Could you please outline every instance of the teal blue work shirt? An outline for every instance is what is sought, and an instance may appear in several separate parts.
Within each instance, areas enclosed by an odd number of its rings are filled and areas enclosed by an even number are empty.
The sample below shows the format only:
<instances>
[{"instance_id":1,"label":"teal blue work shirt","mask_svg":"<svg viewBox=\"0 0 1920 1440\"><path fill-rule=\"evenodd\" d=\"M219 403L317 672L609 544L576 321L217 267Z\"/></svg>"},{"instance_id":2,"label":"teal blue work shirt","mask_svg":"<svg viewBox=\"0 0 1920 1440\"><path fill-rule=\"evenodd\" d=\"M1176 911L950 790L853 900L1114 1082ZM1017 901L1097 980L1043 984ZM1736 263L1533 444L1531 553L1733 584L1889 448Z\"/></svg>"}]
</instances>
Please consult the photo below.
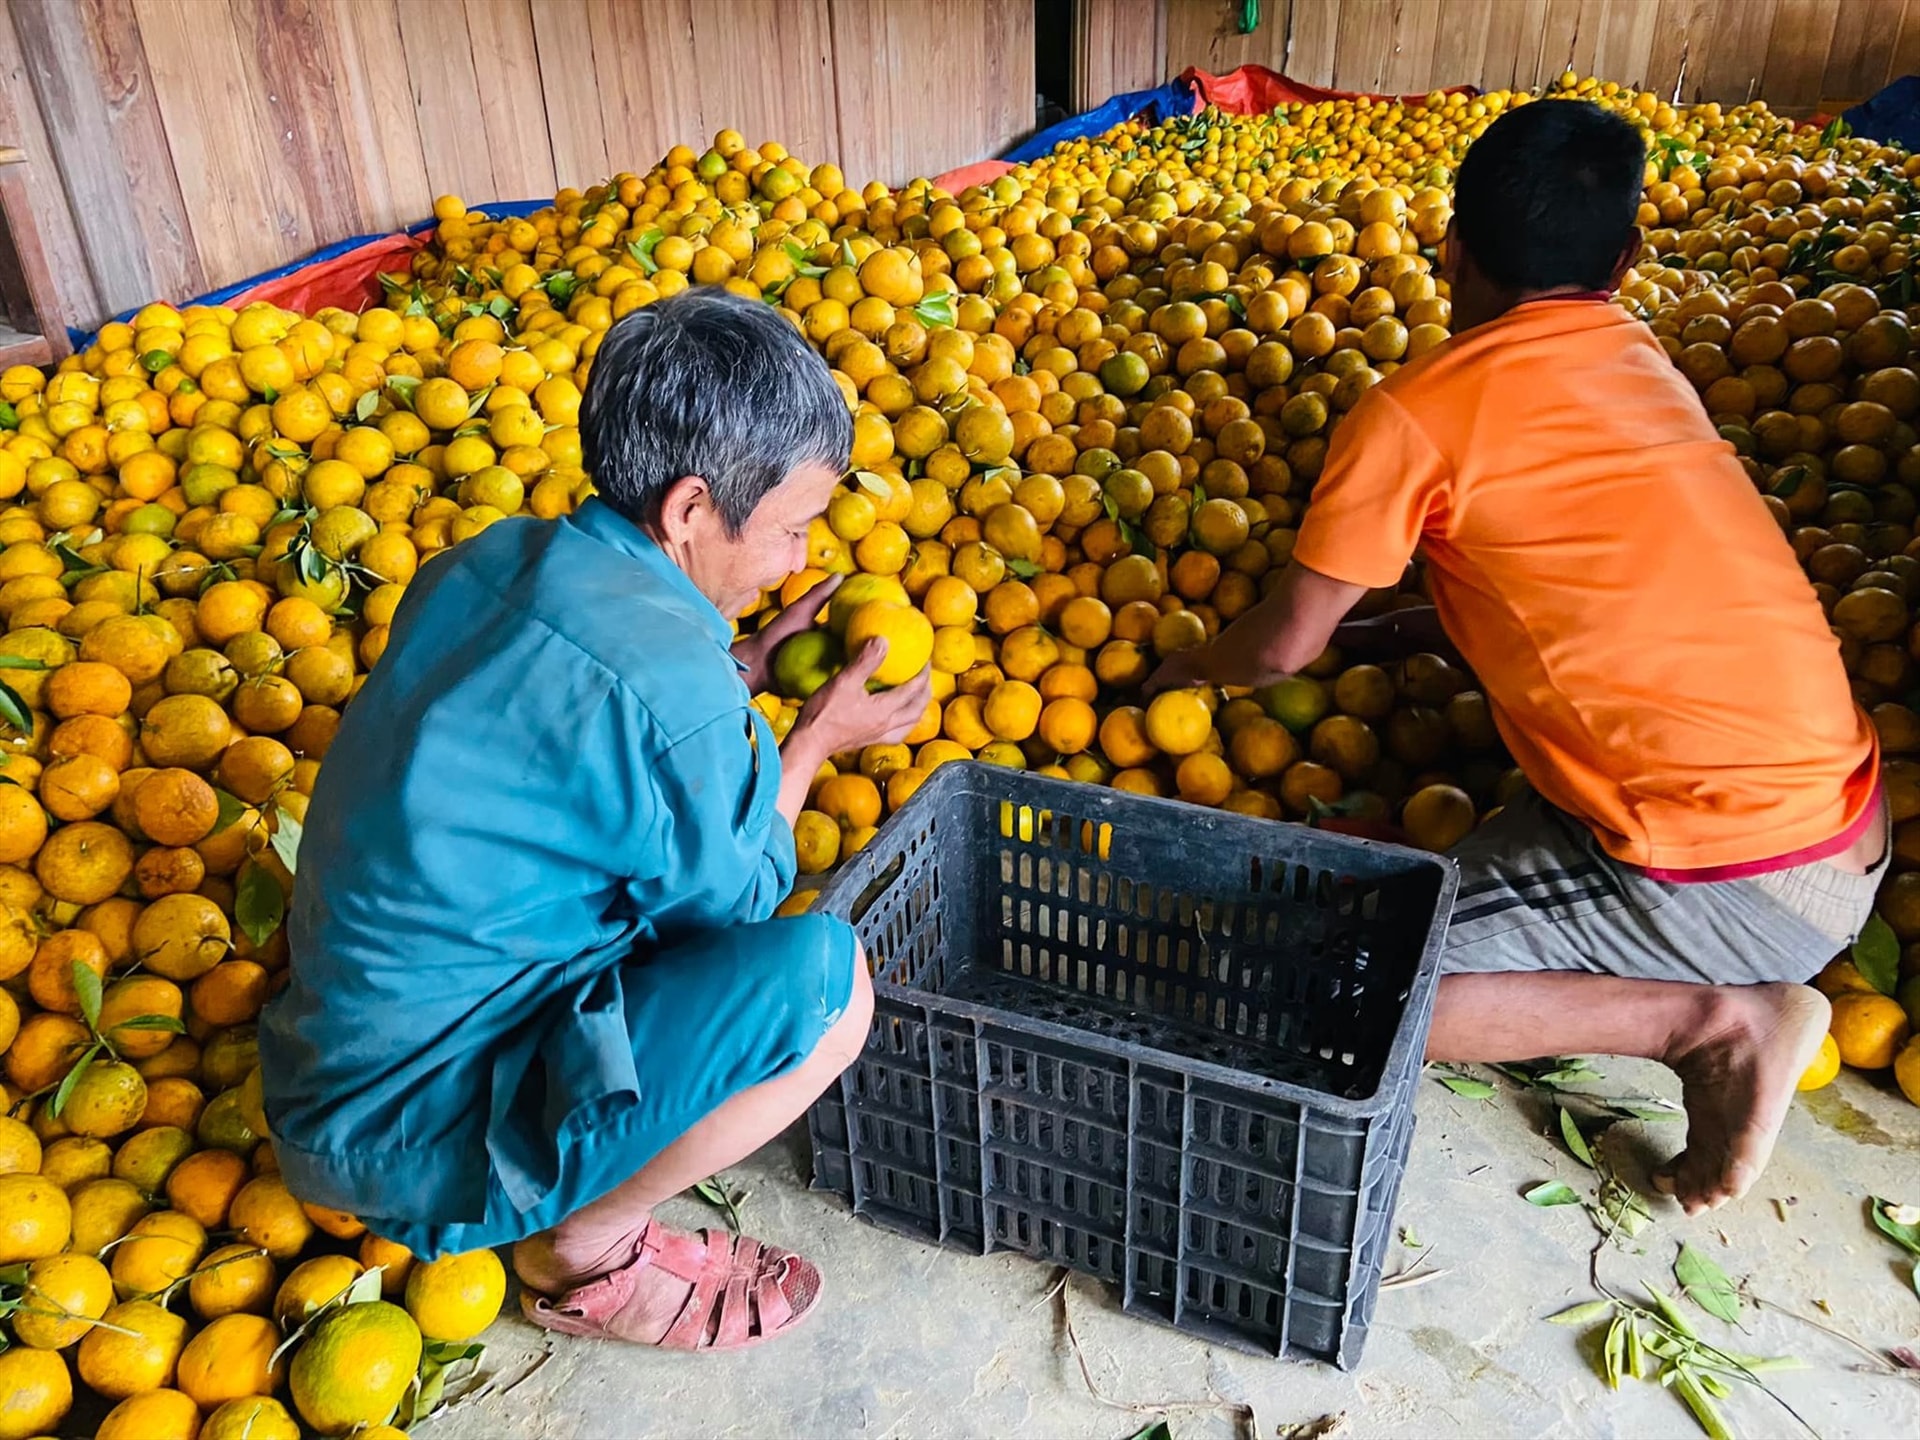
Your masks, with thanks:
<instances>
[{"instance_id":1,"label":"teal blue work shirt","mask_svg":"<svg viewBox=\"0 0 1920 1440\"><path fill-rule=\"evenodd\" d=\"M796 864L791 830L775 808L781 768L772 730L754 707L730 648L731 626L657 546L597 499L562 521L506 520L427 565L407 592L382 660L348 710L316 784L300 849L291 927L291 983L262 1016L265 1098L283 1175L301 1198L365 1215L454 1227L484 1217L490 1184L518 1211L532 1211L562 1183L559 1135L618 1128L637 1095L635 1046L672 1046L673 1036L632 1036L622 1001L623 965L717 929L764 921L790 888Z\"/></svg>"}]
</instances>

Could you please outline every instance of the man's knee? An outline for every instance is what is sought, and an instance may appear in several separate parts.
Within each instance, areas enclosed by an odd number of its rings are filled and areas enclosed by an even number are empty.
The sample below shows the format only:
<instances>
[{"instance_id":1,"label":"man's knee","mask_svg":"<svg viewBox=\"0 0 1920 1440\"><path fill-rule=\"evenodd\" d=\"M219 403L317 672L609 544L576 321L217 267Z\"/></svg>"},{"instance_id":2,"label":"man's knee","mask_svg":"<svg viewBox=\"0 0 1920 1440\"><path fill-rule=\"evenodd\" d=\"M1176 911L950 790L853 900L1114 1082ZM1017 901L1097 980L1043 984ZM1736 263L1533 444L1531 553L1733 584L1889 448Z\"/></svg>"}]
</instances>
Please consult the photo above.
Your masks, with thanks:
<instances>
[{"instance_id":1,"label":"man's knee","mask_svg":"<svg viewBox=\"0 0 1920 1440\"><path fill-rule=\"evenodd\" d=\"M842 1011L823 1036L815 1053L839 1059L841 1069L851 1064L865 1044L874 1009L874 995L864 948L856 938L853 943L853 957L850 993Z\"/></svg>"}]
</instances>

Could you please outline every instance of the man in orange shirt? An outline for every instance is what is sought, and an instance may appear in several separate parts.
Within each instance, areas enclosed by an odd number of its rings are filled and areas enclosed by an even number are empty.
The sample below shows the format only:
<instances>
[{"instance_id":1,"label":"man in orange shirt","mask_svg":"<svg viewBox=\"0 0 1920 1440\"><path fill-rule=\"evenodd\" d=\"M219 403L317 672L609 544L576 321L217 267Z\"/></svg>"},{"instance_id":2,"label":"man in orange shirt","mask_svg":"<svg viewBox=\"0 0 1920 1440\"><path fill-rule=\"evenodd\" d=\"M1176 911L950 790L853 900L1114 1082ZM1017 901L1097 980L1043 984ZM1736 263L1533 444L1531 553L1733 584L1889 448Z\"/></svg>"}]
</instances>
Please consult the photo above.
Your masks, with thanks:
<instances>
[{"instance_id":1,"label":"man in orange shirt","mask_svg":"<svg viewBox=\"0 0 1920 1440\"><path fill-rule=\"evenodd\" d=\"M1407 629L1407 612L1335 630L1366 591L1397 585L1417 547L1424 556L1437 621L1480 679L1501 734L1533 787L1456 849L1461 878L1428 1058L1476 1062L1586 1052L1642 1055L1669 1064L1683 1081L1689 1144L1661 1180L1691 1214L1743 1195L1765 1166L1792 1093L1827 1029L1828 1003L1802 983L1864 925L1889 850L1873 729L1855 704L1820 604L1751 482L1651 333L1606 299L1640 245L1634 221L1646 159L1632 126L1584 101L1525 104L1491 125L1462 163L1445 251L1456 337L1390 376L1357 404L1333 442L1289 566L1272 594L1203 649L1172 657L1151 684L1259 685L1293 673L1358 628Z\"/></svg>"}]
</instances>

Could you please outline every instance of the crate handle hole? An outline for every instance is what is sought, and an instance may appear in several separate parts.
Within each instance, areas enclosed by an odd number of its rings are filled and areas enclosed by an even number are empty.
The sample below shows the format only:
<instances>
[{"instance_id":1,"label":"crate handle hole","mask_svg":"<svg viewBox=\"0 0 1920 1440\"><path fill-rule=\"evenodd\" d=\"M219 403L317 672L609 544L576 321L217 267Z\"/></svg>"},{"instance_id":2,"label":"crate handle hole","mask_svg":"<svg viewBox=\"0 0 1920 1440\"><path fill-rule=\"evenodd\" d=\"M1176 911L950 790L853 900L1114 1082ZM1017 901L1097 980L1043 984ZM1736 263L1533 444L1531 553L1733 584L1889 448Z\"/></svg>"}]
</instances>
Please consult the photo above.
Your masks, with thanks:
<instances>
[{"instance_id":1,"label":"crate handle hole","mask_svg":"<svg viewBox=\"0 0 1920 1440\"><path fill-rule=\"evenodd\" d=\"M906 861L905 853L895 856L861 891L850 908L848 921L857 927L903 871Z\"/></svg>"}]
</instances>

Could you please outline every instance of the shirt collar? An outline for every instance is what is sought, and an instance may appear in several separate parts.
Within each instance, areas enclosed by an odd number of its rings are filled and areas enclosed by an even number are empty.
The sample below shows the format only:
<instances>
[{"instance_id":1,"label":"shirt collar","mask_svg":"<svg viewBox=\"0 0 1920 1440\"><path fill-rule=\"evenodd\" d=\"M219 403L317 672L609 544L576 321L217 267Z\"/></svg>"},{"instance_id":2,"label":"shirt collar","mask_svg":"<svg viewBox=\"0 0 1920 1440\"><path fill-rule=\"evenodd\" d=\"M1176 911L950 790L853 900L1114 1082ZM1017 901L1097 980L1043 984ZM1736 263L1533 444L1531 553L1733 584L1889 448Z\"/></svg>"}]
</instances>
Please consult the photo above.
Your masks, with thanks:
<instances>
[{"instance_id":1,"label":"shirt collar","mask_svg":"<svg viewBox=\"0 0 1920 1440\"><path fill-rule=\"evenodd\" d=\"M607 503L592 496L570 518L570 522L587 535L630 558L689 604L716 642L724 648L730 647L734 638L734 627L676 564L662 551L658 544Z\"/></svg>"}]
</instances>

